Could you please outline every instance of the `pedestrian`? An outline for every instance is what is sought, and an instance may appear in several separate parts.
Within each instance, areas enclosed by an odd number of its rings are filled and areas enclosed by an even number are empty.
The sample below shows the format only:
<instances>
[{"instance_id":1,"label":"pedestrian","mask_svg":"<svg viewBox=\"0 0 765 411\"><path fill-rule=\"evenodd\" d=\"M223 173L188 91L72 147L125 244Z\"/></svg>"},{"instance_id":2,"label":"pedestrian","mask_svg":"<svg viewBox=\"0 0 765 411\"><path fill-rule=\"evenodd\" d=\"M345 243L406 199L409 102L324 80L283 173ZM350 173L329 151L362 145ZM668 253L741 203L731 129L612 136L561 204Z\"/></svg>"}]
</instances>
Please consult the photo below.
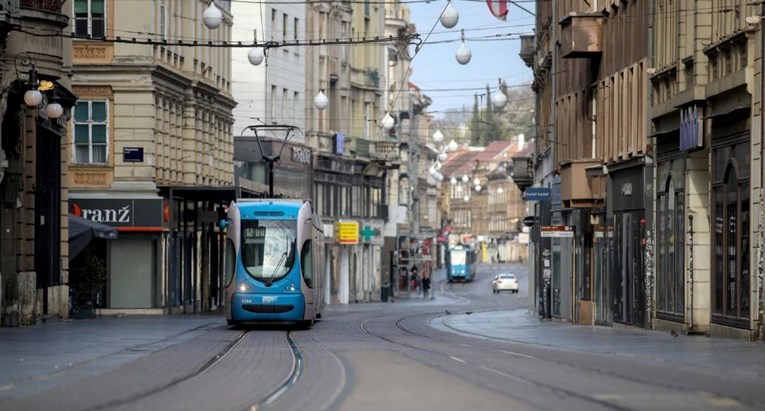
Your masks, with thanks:
<instances>
[{"instance_id":1,"label":"pedestrian","mask_svg":"<svg viewBox=\"0 0 765 411\"><path fill-rule=\"evenodd\" d=\"M416 266L413 266L411 270L410 280L411 284L411 290L418 294L418 284L420 280L419 277L418 270Z\"/></svg>"},{"instance_id":2,"label":"pedestrian","mask_svg":"<svg viewBox=\"0 0 765 411\"><path fill-rule=\"evenodd\" d=\"M427 298L429 294L430 285L431 281L429 273L424 273L422 280L422 289L424 298Z\"/></svg>"}]
</instances>

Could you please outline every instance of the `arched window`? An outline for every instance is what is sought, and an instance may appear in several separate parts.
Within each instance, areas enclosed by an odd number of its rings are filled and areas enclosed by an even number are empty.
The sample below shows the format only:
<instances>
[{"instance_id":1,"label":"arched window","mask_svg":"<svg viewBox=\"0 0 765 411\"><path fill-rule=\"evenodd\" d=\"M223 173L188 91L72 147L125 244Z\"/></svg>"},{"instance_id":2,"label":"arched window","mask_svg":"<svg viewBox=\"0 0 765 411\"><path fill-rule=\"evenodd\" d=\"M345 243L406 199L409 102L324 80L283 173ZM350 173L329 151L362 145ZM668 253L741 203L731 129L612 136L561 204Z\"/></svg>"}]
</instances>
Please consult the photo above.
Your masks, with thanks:
<instances>
[{"instance_id":1,"label":"arched window","mask_svg":"<svg viewBox=\"0 0 765 411\"><path fill-rule=\"evenodd\" d=\"M734 321L738 319L748 319L750 314L749 231L749 185L747 179L742 180L735 160L730 160L726 166L724 181L714 187L714 211L715 221L713 277L713 312L721 322L726 322L726 318Z\"/></svg>"},{"instance_id":2,"label":"arched window","mask_svg":"<svg viewBox=\"0 0 765 411\"><path fill-rule=\"evenodd\" d=\"M658 239L657 284L656 288L657 296L657 315L661 318L670 318L682 319L684 315L685 278L684 271L684 202L683 191L676 189L672 177L668 176L664 185L664 190L658 194Z\"/></svg>"}]
</instances>

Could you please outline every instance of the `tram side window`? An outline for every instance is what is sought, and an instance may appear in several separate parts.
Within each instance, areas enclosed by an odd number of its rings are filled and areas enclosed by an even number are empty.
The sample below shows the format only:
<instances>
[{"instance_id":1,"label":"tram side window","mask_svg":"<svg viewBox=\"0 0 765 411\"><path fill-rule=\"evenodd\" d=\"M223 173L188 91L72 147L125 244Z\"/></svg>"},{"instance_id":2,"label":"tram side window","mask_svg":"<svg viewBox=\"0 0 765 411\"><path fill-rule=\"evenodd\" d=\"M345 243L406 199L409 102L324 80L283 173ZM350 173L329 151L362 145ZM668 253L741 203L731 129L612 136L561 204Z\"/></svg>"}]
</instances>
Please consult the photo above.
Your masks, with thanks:
<instances>
[{"instance_id":1,"label":"tram side window","mask_svg":"<svg viewBox=\"0 0 765 411\"><path fill-rule=\"evenodd\" d=\"M311 246L311 240L307 240L304 244L301 251L301 266L304 280L306 284L309 288L313 288L313 264Z\"/></svg>"},{"instance_id":2,"label":"tram side window","mask_svg":"<svg viewBox=\"0 0 765 411\"><path fill-rule=\"evenodd\" d=\"M236 264L236 259L234 243L231 239L227 239L226 244L225 250L224 269L224 274L225 276L224 281L226 286L229 285L234 276Z\"/></svg>"}]
</instances>

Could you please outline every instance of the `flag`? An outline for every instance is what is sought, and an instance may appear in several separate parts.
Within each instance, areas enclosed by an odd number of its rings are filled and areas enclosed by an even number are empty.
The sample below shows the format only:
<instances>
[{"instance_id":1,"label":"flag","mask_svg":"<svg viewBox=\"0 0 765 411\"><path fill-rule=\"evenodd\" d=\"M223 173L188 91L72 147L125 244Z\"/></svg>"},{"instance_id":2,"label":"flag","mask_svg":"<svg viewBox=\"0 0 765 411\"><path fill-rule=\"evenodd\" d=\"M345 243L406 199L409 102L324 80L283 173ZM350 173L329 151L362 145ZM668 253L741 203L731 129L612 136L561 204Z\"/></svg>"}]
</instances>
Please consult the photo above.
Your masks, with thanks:
<instances>
[{"instance_id":1,"label":"flag","mask_svg":"<svg viewBox=\"0 0 765 411\"><path fill-rule=\"evenodd\" d=\"M508 0L486 0L488 6L491 13L497 18L504 21L508 12L508 6L507 4Z\"/></svg>"}]
</instances>

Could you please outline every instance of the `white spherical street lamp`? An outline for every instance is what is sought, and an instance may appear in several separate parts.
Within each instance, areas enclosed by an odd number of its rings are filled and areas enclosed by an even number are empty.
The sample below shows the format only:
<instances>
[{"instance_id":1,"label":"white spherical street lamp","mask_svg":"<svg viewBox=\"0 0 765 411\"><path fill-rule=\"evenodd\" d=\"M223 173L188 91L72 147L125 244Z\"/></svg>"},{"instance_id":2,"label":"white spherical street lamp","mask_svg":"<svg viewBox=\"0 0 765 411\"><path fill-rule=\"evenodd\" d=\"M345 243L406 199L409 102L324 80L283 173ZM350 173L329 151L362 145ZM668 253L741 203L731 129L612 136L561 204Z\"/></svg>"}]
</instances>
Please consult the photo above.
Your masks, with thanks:
<instances>
[{"instance_id":1,"label":"white spherical street lamp","mask_svg":"<svg viewBox=\"0 0 765 411\"><path fill-rule=\"evenodd\" d=\"M42 101L42 95L40 91L36 89L31 89L26 91L23 98L26 105L30 107L35 107L39 105Z\"/></svg>"},{"instance_id":2,"label":"white spherical street lamp","mask_svg":"<svg viewBox=\"0 0 765 411\"><path fill-rule=\"evenodd\" d=\"M457 150L458 149L458 145L455 140L451 140L447 146L448 150L452 152Z\"/></svg>"},{"instance_id":3,"label":"white spherical street lamp","mask_svg":"<svg viewBox=\"0 0 765 411\"><path fill-rule=\"evenodd\" d=\"M315 97L314 100L314 106L319 110L323 110L327 108L329 103L329 101L327 97L323 92L324 91L320 91Z\"/></svg>"},{"instance_id":4,"label":"white spherical street lamp","mask_svg":"<svg viewBox=\"0 0 765 411\"><path fill-rule=\"evenodd\" d=\"M448 154L445 152L440 152L437 157L439 161L444 162L448 160Z\"/></svg>"},{"instance_id":5,"label":"white spherical street lamp","mask_svg":"<svg viewBox=\"0 0 765 411\"><path fill-rule=\"evenodd\" d=\"M444 10L441 15L439 20L444 27L448 29L453 28L457 23L459 19L459 15L457 10L450 2Z\"/></svg>"},{"instance_id":6,"label":"white spherical street lamp","mask_svg":"<svg viewBox=\"0 0 765 411\"><path fill-rule=\"evenodd\" d=\"M507 98L503 91L502 90L498 90L494 95L492 99L493 104L497 109L501 109L505 106L507 102Z\"/></svg>"},{"instance_id":7,"label":"white spherical street lamp","mask_svg":"<svg viewBox=\"0 0 765 411\"><path fill-rule=\"evenodd\" d=\"M257 47L250 49L247 55L250 64L257 66L261 64L263 61L265 57L265 55L262 49L258 47Z\"/></svg>"},{"instance_id":8,"label":"white spherical street lamp","mask_svg":"<svg viewBox=\"0 0 765 411\"><path fill-rule=\"evenodd\" d=\"M469 48L468 49L466 45L463 41L458 49L455 53L455 57L458 63L462 65L465 65L469 63L472 57L472 54Z\"/></svg>"},{"instance_id":9,"label":"white spherical street lamp","mask_svg":"<svg viewBox=\"0 0 765 411\"><path fill-rule=\"evenodd\" d=\"M209 7L204 11L203 16L203 21L206 26L211 29L217 29L222 23L223 19L223 15L221 11L215 6L214 1L211 1Z\"/></svg>"},{"instance_id":10,"label":"white spherical street lamp","mask_svg":"<svg viewBox=\"0 0 765 411\"><path fill-rule=\"evenodd\" d=\"M453 185L457 184L458 181L455 176L451 177L450 182Z\"/></svg>"},{"instance_id":11,"label":"white spherical street lamp","mask_svg":"<svg viewBox=\"0 0 765 411\"><path fill-rule=\"evenodd\" d=\"M464 29L462 29L461 34L461 45L455 53L455 57L459 64L464 65L468 64L471 60L472 54L468 47L466 46L465 42Z\"/></svg>"},{"instance_id":12,"label":"white spherical street lamp","mask_svg":"<svg viewBox=\"0 0 765 411\"><path fill-rule=\"evenodd\" d=\"M438 144L439 143L441 143L444 139L444 135L439 131L441 130L436 130L436 131L433 136L433 141Z\"/></svg>"},{"instance_id":13,"label":"white spherical street lamp","mask_svg":"<svg viewBox=\"0 0 765 411\"><path fill-rule=\"evenodd\" d=\"M467 183L469 181L469 177L467 175L463 175L462 177L462 181L463 183Z\"/></svg>"},{"instance_id":14,"label":"white spherical street lamp","mask_svg":"<svg viewBox=\"0 0 765 411\"><path fill-rule=\"evenodd\" d=\"M386 130L390 130L394 127L395 123L395 121L392 116L388 113L386 113L385 117L380 121L380 125Z\"/></svg>"},{"instance_id":15,"label":"white spherical street lamp","mask_svg":"<svg viewBox=\"0 0 765 411\"><path fill-rule=\"evenodd\" d=\"M52 119L56 119L60 117L63 113L63 107L57 102L52 102L54 103L49 103L46 107L46 113L48 117Z\"/></svg>"}]
</instances>

